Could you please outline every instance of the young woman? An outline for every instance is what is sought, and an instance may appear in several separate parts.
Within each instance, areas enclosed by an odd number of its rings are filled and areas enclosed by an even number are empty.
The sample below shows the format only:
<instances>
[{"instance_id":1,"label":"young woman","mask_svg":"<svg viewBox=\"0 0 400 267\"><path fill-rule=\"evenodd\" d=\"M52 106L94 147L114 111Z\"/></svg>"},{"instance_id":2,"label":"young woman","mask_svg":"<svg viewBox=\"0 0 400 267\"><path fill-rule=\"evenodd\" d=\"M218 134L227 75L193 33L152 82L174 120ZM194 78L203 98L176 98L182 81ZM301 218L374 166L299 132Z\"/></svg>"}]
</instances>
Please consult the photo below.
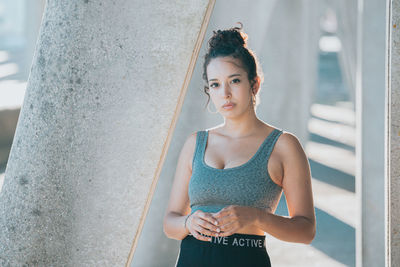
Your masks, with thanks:
<instances>
[{"instance_id":1,"label":"young woman","mask_svg":"<svg viewBox=\"0 0 400 267\"><path fill-rule=\"evenodd\" d=\"M167 237L181 240L180 252L176 263L176 267L215 266L271 266L265 243L265 232L284 241L310 244L315 235L316 226L311 183L311 175L308 160L297 138L292 134L273 127L258 118L255 111L262 75L255 55L247 46L247 35L236 27L226 30L217 30L209 41L209 50L205 57L203 77L207 84L204 90L224 119L224 123L213 128L191 134L184 143L178 161L168 207L164 219L163 228ZM274 215L283 189L285 194L289 217Z\"/></svg>"}]
</instances>

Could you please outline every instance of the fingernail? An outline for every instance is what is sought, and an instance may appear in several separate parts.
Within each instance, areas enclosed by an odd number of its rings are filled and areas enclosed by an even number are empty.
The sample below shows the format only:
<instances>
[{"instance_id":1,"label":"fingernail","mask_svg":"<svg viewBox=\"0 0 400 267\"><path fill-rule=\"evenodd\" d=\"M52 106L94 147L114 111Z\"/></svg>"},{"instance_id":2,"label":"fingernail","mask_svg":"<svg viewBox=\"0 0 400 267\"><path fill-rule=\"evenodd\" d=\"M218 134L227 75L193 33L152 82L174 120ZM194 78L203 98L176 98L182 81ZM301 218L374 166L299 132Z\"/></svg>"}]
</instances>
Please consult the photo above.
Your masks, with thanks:
<instances>
[{"instance_id":1,"label":"fingernail","mask_svg":"<svg viewBox=\"0 0 400 267\"><path fill-rule=\"evenodd\" d=\"M218 225L218 221L215 221L215 224Z\"/></svg>"},{"instance_id":2,"label":"fingernail","mask_svg":"<svg viewBox=\"0 0 400 267\"><path fill-rule=\"evenodd\" d=\"M220 230L221 229L217 228L217 232L220 232Z\"/></svg>"}]
</instances>

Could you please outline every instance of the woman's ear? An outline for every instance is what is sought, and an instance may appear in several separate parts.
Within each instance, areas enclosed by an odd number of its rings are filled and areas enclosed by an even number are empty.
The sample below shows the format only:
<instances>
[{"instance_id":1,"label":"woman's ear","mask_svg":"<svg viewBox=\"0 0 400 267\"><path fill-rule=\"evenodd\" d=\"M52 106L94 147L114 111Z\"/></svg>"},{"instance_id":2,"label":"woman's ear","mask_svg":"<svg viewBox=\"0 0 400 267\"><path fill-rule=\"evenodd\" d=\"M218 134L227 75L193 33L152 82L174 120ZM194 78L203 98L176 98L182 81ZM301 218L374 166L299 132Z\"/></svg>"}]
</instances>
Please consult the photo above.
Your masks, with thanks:
<instances>
[{"instance_id":1,"label":"woman's ear","mask_svg":"<svg viewBox=\"0 0 400 267\"><path fill-rule=\"evenodd\" d=\"M261 80L259 76L256 76L253 81L253 83L252 90L255 95L256 95L259 90L260 86L260 82Z\"/></svg>"}]
</instances>

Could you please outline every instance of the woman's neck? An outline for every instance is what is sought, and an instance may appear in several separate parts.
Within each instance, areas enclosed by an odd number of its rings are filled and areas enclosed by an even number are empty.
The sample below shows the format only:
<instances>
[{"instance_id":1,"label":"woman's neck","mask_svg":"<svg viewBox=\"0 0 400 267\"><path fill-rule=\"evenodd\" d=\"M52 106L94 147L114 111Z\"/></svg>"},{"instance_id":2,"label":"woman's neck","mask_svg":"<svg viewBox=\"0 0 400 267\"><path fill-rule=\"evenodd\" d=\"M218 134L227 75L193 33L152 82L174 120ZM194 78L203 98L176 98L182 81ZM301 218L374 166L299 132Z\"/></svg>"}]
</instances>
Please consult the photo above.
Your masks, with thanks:
<instances>
[{"instance_id":1,"label":"woman's neck","mask_svg":"<svg viewBox=\"0 0 400 267\"><path fill-rule=\"evenodd\" d=\"M225 135L235 138L239 138L248 136L253 134L260 128L264 126L264 123L259 119L257 117L254 111L252 113L251 111L238 118L228 118L224 117L224 122L221 128Z\"/></svg>"}]
</instances>

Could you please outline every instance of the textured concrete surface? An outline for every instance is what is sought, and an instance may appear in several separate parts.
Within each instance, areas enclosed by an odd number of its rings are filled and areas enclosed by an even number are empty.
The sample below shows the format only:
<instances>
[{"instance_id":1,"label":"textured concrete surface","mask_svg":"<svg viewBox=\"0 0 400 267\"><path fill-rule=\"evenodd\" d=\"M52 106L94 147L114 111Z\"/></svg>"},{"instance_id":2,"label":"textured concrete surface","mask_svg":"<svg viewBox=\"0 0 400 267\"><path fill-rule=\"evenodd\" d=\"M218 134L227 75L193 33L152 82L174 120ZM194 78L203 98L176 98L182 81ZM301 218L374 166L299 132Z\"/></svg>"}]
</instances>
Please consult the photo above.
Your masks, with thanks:
<instances>
[{"instance_id":1,"label":"textured concrete surface","mask_svg":"<svg viewBox=\"0 0 400 267\"><path fill-rule=\"evenodd\" d=\"M160 1L64 1L48 1L45 11L23 105L21 111L0 197L0 265L77 266L121 266L126 263L135 237L168 135L187 71L207 6L207 1L172 3Z\"/></svg>"},{"instance_id":2,"label":"textured concrete surface","mask_svg":"<svg viewBox=\"0 0 400 267\"><path fill-rule=\"evenodd\" d=\"M388 53L389 57L388 61L389 67L389 78L388 83L389 87L388 96L388 108L386 129L388 129L387 138L386 156L387 176L388 180L386 181L388 210L386 219L388 223L386 230L387 238L387 245L389 249L387 259L388 266L400 266L400 163L400 84L400 33L399 29L400 25L400 1L396 0L391 0L391 17L389 21L390 38L387 44Z\"/></svg>"}]
</instances>

